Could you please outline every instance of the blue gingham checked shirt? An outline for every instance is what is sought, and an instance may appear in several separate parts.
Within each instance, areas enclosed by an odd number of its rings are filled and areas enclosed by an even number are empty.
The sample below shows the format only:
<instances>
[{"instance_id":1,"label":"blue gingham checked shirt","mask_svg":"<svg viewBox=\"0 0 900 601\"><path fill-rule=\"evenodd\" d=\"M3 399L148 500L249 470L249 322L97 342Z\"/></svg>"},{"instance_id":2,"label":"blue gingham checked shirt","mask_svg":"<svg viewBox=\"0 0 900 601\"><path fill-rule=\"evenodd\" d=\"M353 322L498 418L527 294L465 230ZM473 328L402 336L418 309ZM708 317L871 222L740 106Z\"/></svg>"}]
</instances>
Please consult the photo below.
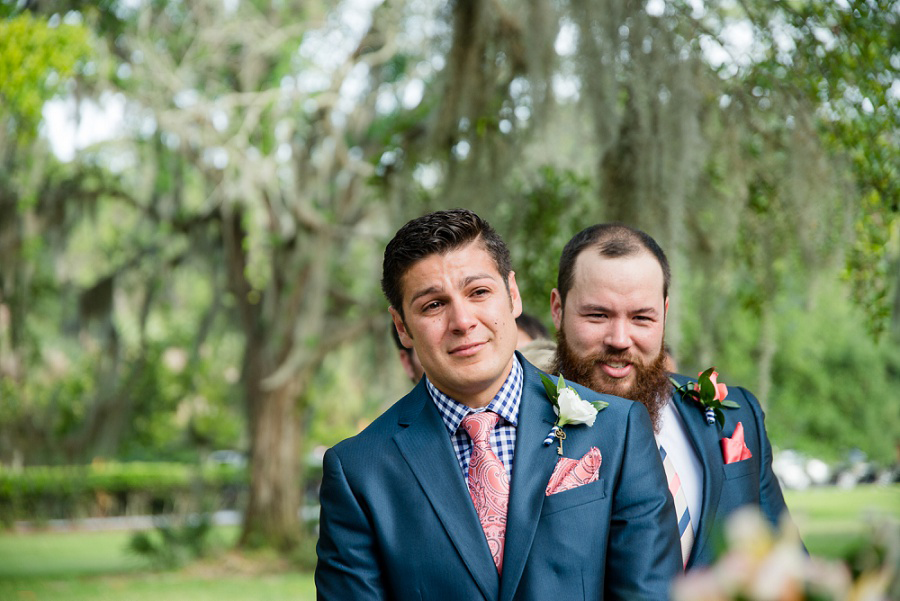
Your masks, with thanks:
<instances>
[{"instance_id":1,"label":"blue gingham checked shirt","mask_svg":"<svg viewBox=\"0 0 900 601\"><path fill-rule=\"evenodd\" d=\"M484 409L474 410L458 402L439 391L426 377L426 387L448 431L464 477L468 479L468 466L473 446L469 435L460 426L461 422L468 414L489 410L498 414L502 419L498 421L490 440L491 448L503 463L511 480L511 476L516 438L516 428L523 386L523 368L515 356L511 372L492 401Z\"/></svg>"}]
</instances>

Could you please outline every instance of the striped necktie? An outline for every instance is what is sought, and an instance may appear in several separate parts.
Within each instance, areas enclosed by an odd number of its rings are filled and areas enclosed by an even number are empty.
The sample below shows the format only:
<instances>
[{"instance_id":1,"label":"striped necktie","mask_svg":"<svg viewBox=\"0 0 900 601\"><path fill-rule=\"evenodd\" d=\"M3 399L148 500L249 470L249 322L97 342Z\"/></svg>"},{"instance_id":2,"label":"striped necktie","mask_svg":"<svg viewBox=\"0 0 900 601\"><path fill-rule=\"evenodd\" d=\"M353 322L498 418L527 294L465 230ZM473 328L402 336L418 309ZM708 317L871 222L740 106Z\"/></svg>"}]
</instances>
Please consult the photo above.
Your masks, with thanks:
<instances>
[{"instance_id":1,"label":"striped necktie","mask_svg":"<svg viewBox=\"0 0 900 601\"><path fill-rule=\"evenodd\" d=\"M671 460L668 456L663 446L659 445L659 450L663 463L669 487L675 506L683 560L683 565L686 566L694 540L694 532L691 522L691 518L685 495L678 475Z\"/></svg>"}]
</instances>

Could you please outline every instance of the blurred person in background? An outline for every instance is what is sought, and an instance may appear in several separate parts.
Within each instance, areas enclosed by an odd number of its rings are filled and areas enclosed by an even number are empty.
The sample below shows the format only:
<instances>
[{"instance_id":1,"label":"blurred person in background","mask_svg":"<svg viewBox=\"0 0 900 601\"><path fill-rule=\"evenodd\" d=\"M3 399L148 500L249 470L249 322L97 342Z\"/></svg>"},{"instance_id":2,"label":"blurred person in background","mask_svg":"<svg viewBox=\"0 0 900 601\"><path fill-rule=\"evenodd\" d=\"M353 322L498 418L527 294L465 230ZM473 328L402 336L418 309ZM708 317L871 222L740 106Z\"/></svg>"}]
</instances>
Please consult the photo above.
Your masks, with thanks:
<instances>
[{"instance_id":1,"label":"blurred person in background","mask_svg":"<svg viewBox=\"0 0 900 601\"><path fill-rule=\"evenodd\" d=\"M545 326L534 316L523 312L516 320L518 335L517 350L521 352L527 360L544 372L549 372L555 360L556 346Z\"/></svg>"},{"instance_id":2,"label":"blurred person in background","mask_svg":"<svg viewBox=\"0 0 900 601\"><path fill-rule=\"evenodd\" d=\"M413 384L417 384L424 374L424 370L414 348L406 348L401 341L393 322L391 322L390 328L393 339L398 350L398 355L405 374Z\"/></svg>"}]
</instances>

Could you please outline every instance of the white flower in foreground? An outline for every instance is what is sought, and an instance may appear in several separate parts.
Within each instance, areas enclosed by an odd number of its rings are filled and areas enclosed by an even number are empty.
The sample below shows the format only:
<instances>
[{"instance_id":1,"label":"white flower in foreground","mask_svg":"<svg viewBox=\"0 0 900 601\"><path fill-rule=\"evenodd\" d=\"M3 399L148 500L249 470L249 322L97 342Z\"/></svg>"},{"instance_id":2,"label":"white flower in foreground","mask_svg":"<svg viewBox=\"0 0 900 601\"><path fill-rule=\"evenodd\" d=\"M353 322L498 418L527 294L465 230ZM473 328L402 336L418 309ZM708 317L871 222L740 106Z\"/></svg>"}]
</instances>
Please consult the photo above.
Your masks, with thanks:
<instances>
[{"instance_id":1,"label":"white flower in foreground","mask_svg":"<svg viewBox=\"0 0 900 601\"><path fill-rule=\"evenodd\" d=\"M594 424L598 411L592 404L584 400L571 388L566 387L559 391L559 394L557 399L558 407L554 407L559 417L558 426L560 427L570 424L587 424L590 428Z\"/></svg>"}]
</instances>

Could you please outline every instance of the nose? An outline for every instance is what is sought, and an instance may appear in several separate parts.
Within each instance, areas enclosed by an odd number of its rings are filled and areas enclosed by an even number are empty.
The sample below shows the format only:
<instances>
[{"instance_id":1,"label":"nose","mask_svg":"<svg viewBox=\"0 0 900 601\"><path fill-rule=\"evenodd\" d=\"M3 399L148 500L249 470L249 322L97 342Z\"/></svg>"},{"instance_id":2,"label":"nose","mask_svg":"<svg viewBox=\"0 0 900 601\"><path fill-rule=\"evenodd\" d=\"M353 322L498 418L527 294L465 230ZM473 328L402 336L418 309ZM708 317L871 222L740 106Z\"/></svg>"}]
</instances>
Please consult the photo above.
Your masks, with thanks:
<instances>
[{"instance_id":1,"label":"nose","mask_svg":"<svg viewBox=\"0 0 900 601\"><path fill-rule=\"evenodd\" d=\"M628 325L625 320L619 320L618 319L610 322L606 331L603 342L606 346L616 350L625 350L631 346L631 340L629 332Z\"/></svg>"},{"instance_id":2,"label":"nose","mask_svg":"<svg viewBox=\"0 0 900 601\"><path fill-rule=\"evenodd\" d=\"M457 302L452 305L450 312L450 326L453 331L458 334L464 334L476 326L477 321L474 315L474 311L465 302Z\"/></svg>"}]
</instances>

